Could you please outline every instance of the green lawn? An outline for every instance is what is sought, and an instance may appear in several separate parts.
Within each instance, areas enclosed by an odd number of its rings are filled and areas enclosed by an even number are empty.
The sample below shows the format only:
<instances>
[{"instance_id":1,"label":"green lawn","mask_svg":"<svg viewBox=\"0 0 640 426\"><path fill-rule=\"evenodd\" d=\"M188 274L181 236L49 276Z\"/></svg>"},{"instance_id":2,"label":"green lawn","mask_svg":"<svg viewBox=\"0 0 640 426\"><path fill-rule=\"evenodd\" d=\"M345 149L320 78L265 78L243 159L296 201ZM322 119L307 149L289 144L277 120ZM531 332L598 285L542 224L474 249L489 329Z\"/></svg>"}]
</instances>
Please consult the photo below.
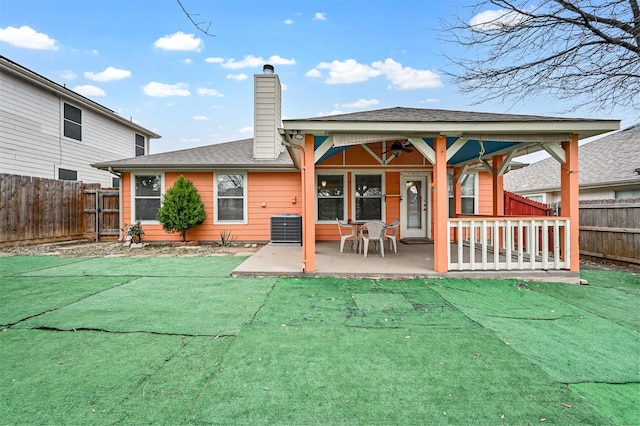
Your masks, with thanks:
<instances>
[{"instance_id":1,"label":"green lawn","mask_svg":"<svg viewBox=\"0 0 640 426\"><path fill-rule=\"evenodd\" d=\"M316 278L230 278L230 272L244 258L131 258L73 259L42 257L1 257L0 262L0 366L0 421L6 425L43 424L192 424L383 425L430 424L499 425L560 424L625 425L640 424L640 275L607 271L583 271L590 286L498 280L462 280L420 279L405 281Z\"/></svg>"}]
</instances>

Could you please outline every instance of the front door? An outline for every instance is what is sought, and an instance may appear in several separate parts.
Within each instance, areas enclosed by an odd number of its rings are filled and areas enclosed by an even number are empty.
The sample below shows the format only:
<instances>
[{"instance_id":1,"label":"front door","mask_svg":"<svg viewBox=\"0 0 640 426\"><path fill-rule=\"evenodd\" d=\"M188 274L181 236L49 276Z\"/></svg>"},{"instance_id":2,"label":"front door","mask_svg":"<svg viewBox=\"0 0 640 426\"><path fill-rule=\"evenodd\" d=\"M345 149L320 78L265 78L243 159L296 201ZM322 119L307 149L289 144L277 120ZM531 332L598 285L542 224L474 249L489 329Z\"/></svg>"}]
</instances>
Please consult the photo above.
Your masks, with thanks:
<instances>
[{"instance_id":1,"label":"front door","mask_svg":"<svg viewBox=\"0 0 640 426\"><path fill-rule=\"evenodd\" d=\"M424 238L430 236L429 206L427 189L429 186L430 176L426 173L401 173L400 229L402 238Z\"/></svg>"}]
</instances>

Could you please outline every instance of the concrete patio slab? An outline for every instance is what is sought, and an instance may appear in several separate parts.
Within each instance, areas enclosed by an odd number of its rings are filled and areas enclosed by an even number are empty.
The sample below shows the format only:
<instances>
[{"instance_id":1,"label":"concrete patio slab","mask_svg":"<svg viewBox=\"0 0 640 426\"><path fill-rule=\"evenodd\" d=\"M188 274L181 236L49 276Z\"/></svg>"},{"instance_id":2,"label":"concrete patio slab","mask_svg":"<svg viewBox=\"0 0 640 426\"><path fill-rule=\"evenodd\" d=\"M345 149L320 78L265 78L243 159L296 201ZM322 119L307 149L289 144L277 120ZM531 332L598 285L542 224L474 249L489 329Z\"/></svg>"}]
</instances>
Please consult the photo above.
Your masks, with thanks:
<instances>
[{"instance_id":1,"label":"concrete patio slab","mask_svg":"<svg viewBox=\"0 0 640 426\"><path fill-rule=\"evenodd\" d=\"M433 270L433 245L429 243L421 244L408 244L398 243L398 252L395 253L386 246L384 258L372 245L367 258L346 246L342 254L339 250L339 241L317 241L316 246L316 272L303 272L302 247L297 245L268 244L233 270L232 275L238 277L247 277L278 276L285 277L304 276L309 277L316 276L320 277L329 276L345 278L394 279L408 279L420 277L429 278L485 278L504 279L511 278L529 281L579 283L579 274L565 271L474 271L439 273Z\"/></svg>"}]
</instances>

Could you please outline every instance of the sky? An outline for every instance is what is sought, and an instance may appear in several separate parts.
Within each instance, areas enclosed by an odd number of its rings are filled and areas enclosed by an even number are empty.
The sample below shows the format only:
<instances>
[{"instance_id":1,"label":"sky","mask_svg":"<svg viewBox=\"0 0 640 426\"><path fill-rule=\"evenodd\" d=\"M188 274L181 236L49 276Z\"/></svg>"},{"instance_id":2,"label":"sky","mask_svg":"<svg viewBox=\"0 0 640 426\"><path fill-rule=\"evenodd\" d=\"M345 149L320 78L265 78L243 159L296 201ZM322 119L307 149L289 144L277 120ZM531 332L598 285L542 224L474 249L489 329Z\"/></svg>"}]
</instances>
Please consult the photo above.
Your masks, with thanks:
<instances>
[{"instance_id":1,"label":"sky","mask_svg":"<svg viewBox=\"0 0 640 426\"><path fill-rule=\"evenodd\" d=\"M638 111L620 108L602 112L580 109L567 113L570 105L547 97L516 103L488 102L476 105L477 97L460 92L445 74L454 67L446 57L469 54L453 43L444 41L443 22L460 17L469 23L497 10L473 10L471 0L270 0L147 0L0 0L0 54L111 109L163 137L151 141L151 154L249 138L253 137L253 75L262 73L263 63L273 64L282 84L282 119L304 118L393 107L426 108L584 118L621 119L623 129L640 121ZM535 156L524 159L533 162L541 156ZM189 17L208 33L200 31Z\"/></svg>"}]
</instances>

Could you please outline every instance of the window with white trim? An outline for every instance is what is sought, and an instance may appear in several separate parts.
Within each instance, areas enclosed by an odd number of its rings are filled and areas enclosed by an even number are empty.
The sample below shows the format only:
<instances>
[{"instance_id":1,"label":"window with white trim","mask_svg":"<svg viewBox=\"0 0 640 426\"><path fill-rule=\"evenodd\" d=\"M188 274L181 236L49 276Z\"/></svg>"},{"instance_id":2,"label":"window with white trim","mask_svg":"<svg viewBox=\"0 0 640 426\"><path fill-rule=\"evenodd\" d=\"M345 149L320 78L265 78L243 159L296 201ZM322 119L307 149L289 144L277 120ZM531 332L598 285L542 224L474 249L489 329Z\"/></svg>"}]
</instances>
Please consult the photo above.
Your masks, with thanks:
<instances>
[{"instance_id":1,"label":"window with white trim","mask_svg":"<svg viewBox=\"0 0 640 426\"><path fill-rule=\"evenodd\" d=\"M214 187L215 209L215 222L245 223L247 215L246 210L247 206L246 197L246 174L242 173L234 174L217 174Z\"/></svg>"},{"instance_id":2,"label":"window with white trim","mask_svg":"<svg viewBox=\"0 0 640 426\"><path fill-rule=\"evenodd\" d=\"M63 132L64 136L75 140L82 141L82 111L78 108L64 102L63 109Z\"/></svg>"},{"instance_id":3,"label":"window with white trim","mask_svg":"<svg viewBox=\"0 0 640 426\"><path fill-rule=\"evenodd\" d=\"M462 175L461 180L461 214L475 214L476 196L476 173L468 173ZM454 217L454 197L453 193L454 179L454 175L449 172L448 177L449 212L449 217Z\"/></svg>"},{"instance_id":4,"label":"window with white trim","mask_svg":"<svg viewBox=\"0 0 640 426\"><path fill-rule=\"evenodd\" d=\"M383 183L381 174L356 174L354 177L354 206L355 212L354 217L356 221L373 220L383 220Z\"/></svg>"},{"instance_id":5,"label":"window with white trim","mask_svg":"<svg viewBox=\"0 0 640 426\"><path fill-rule=\"evenodd\" d=\"M141 135L136 133L135 136L135 156L144 156L146 153L146 141L145 137Z\"/></svg>"},{"instance_id":6,"label":"window with white trim","mask_svg":"<svg viewBox=\"0 0 640 426\"><path fill-rule=\"evenodd\" d=\"M58 179L63 180L73 181L77 181L77 171L62 168L58 168Z\"/></svg>"},{"instance_id":7,"label":"window with white trim","mask_svg":"<svg viewBox=\"0 0 640 426\"><path fill-rule=\"evenodd\" d=\"M162 176L159 174L142 174L133 176L133 193L134 199L132 216L134 221L151 222L157 221L156 217L161 205L162 189Z\"/></svg>"},{"instance_id":8,"label":"window with white trim","mask_svg":"<svg viewBox=\"0 0 640 426\"><path fill-rule=\"evenodd\" d=\"M345 178L344 174L319 174L316 179L317 195L316 208L318 221L335 221L335 219L345 220Z\"/></svg>"}]
</instances>

